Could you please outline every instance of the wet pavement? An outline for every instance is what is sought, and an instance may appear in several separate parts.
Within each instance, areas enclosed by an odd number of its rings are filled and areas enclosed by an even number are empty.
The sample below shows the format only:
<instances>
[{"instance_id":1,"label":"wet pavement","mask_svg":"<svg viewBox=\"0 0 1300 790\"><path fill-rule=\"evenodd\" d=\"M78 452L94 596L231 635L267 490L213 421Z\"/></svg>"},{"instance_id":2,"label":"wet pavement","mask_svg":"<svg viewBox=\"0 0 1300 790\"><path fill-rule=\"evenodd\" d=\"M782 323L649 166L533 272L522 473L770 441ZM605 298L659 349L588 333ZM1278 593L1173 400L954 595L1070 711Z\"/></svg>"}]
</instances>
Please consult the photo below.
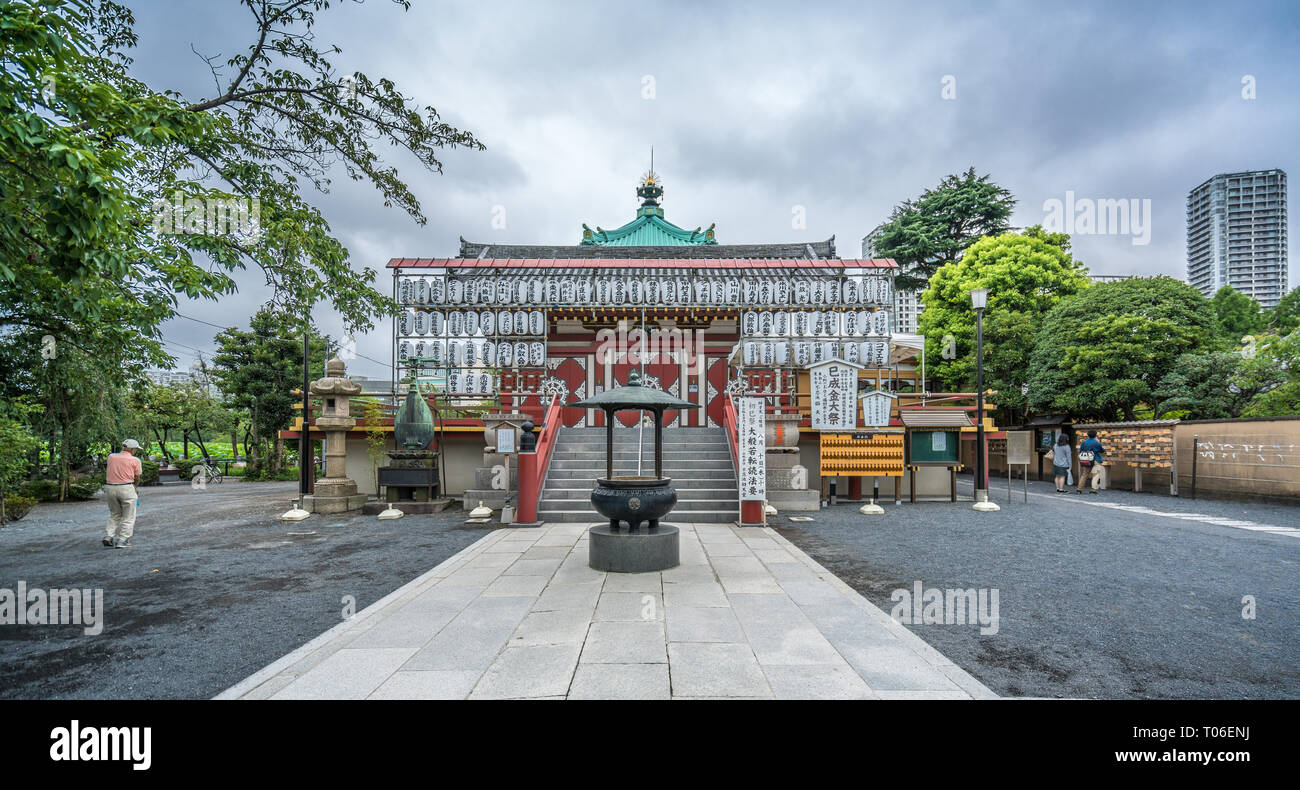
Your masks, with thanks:
<instances>
[{"instance_id":1,"label":"wet pavement","mask_svg":"<svg viewBox=\"0 0 1300 790\"><path fill-rule=\"evenodd\" d=\"M200 492L182 483L142 489L139 517L130 550L114 550L101 546L108 507L101 501L39 505L24 519L0 529L0 588L15 590L21 580L30 589L103 589L103 633L88 636L78 625L0 625L0 698L208 698L342 621L345 607L359 611L475 542L490 530L466 526L460 510L382 522L372 516L320 516L296 523L277 520L296 494L296 483L248 483L229 481Z\"/></svg>"},{"instance_id":2,"label":"wet pavement","mask_svg":"<svg viewBox=\"0 0 1300 790\"><path fill-rule=\"evenodd\" d=\"M915 588L997 590L1000 622L997 634L981 634L975 625L911 624L906 627L1002 696L1087 698L1295 698L1300 696L1300 536L1300 507L1186 499L1121 491L1056 495L1050 483L1031 482L1026 505L1018 481L1010 504L1003 480L992 487L1001 511L985 515L971 510L971 500L895 505L885 500L885 516L860 515L857 504L843 503L809 515L815 520L796 524L781 513L772 522L779 532L887 613L894 608L893 591ZM970 477L959 482L959 494L970 497ZM1255 601L1253 620L1249 615L1247 595Z\"/></svg>"}]
</instances>

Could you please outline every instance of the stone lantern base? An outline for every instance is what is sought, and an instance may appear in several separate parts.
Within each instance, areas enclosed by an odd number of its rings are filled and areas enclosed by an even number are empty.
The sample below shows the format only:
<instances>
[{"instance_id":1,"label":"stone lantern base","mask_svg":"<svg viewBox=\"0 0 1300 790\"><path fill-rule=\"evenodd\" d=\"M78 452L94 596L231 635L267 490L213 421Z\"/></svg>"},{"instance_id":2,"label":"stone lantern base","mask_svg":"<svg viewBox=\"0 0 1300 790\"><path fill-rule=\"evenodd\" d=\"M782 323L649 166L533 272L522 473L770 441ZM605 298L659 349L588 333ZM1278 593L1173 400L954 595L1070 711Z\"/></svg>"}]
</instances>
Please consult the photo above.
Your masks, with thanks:
<instances>
[{"instance_id":1,"label":"stone lantern base","mask_svg":"<svg viewBox=\"0 0 1300 790\"><path fill-rule=\"evenodd\" d=\"M303 498L302 510L316 513L339 513L360 510L369 498L364 494L358 494L356 482L347 478L321 478L314 483L314 493Z\"/></svg>"}]
</instances>

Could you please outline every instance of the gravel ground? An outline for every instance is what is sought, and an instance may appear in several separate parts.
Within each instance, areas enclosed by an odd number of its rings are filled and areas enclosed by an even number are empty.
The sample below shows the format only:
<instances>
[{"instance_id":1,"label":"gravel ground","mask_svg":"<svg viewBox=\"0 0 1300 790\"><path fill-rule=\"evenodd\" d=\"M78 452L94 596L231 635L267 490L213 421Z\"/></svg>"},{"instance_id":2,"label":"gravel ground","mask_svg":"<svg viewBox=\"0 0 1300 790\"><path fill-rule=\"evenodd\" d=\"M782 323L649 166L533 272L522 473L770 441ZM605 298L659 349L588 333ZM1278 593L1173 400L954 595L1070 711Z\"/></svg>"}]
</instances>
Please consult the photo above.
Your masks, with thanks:
<instances>
[{"instance_id":1,"label":"gravel ground","mask_svg":"<svg viewBox=\"0 0 1300 790\"><path fill-rule=\"evenodd\" d=\"M182 483L142 489L140 514L130 550L112 550L101 545L108 508L102 501L40 505L23 520L0 529L0 588L14 589L20 579L30 588L103 588L105 617L101 635L85 635L81 626L0 625L0 698L210 698L340 622L344 596L353 595L357 612L481 538L486 530L467 527L459 510L382 522L371 516L319 516L295 523L276 520L296 494L296 483L245 483L230 481L199 492Z\"/></svg>"},{"instance_id":2,"label":"gravel ground","mask_svg":"<svg viewBox=\"0 0 1300 790\"><path fill-rule=\"evenodd\" d=\"M1003 510L990 514L973 512L970 501L894 505L887 499L883 516L862 516L856 504L841 504L810 514L816 521L797 524L777 515L772 526L887 612L894 608L891 592L923 580L925 588L997 588L1001 628L996 635L982 635L970 625L908 625L911 630L1001 695L1034 697L1227 699L1300 698L1300 538L1092 506L1084 502L1109 502L1171 512L1225 517L1281 527L1300 527L1300 507L1180 499L1159 495L1105 490L1097 495L1055 494L1051 483L1030 482L1029 504L1023 504L1019 480L1009 505L1004 480L992 483L992 495ZM1245 595L1256 596L1256 620L1242 618ZM970 476L959 482L959 493L970 496Z\"/></svg>"}]
</instances>

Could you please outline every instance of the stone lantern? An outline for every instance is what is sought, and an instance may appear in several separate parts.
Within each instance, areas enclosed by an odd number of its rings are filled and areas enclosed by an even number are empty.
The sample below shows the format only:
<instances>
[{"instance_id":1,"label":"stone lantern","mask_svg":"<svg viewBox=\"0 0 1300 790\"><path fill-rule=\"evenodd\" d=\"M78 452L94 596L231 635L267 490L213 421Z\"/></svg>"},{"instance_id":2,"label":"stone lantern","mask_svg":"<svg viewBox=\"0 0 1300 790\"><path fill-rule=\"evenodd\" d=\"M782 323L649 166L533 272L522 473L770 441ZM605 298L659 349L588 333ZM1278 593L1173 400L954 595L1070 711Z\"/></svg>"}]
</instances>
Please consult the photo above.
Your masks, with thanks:
<instances>
[{"instance_id":1,"label":"stone lantern","mask_svg":"<svg viewBox=\"0 0 1300 790\"><path fill-rule=\"evenodd\" d=\"M336 357L326 362L326 376L310 383L310 393L322 399L322 409L314 425L325 433L324 446L324 476L315 482L313 494L304 498L303 510L321 513L337 513L361 509L367 498L365 494L357 494L357 483L346 475L346 443L348 431L356 426L356 419L350 415L350 398L361 393L361 386L345 377L345 363ZM312 459L300 459L300 463L310 463Z\"/></svg>"}]
</instances>

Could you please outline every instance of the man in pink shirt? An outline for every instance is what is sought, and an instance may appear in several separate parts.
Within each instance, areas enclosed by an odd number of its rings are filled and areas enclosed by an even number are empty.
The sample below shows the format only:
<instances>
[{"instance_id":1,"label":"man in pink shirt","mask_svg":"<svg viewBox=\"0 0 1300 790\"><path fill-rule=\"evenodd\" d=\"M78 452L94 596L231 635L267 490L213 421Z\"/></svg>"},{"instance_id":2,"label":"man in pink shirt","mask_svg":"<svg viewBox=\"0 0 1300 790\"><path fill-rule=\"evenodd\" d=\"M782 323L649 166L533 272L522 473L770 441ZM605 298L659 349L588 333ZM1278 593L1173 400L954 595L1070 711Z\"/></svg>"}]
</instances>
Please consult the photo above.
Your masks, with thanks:
<instances>
[{"instance_id":1,"label":"man in pink shirt","mask_svg":"<svg viewBox=\"0 0 1300 790\"><path fill-rule=\"evenodd\" d=\"M106 468L105 496L108 502L110 513L107 529L107 535L103 540L103 546L117 548L129 548L136 516L137 488L141 480L142 464L134 453L141 448L135 439L127 439L122 443L122 452L109 455Z\"/></svg>"}]
</instances>

